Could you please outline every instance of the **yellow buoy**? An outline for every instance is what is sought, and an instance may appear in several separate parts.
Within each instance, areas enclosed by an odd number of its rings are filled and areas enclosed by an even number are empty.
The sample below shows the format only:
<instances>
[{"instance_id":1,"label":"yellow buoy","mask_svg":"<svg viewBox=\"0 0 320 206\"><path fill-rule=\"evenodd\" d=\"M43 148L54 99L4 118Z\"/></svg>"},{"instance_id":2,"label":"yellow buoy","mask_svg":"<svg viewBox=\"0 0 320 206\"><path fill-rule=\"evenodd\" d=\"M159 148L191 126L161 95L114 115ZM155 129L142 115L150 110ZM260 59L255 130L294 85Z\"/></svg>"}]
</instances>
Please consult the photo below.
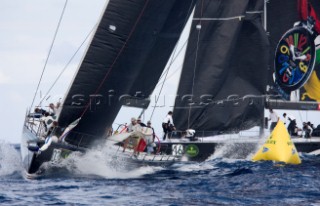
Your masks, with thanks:
<instances>
[{"instance_id":1,"label":"yellow buoy","mask_svg":"<svg viewBox=\"0 0 320 206\"><path fill-rule=\"evenodd\" d=\"M291 164L300 164L301 160L296 149L294 144L291 140L290 136L283 122L279 120L276 126L271 134L267 140L259 150L254 156L252 159L253 161L268 160L276 161Z\"/></svg>"}]
</instances>

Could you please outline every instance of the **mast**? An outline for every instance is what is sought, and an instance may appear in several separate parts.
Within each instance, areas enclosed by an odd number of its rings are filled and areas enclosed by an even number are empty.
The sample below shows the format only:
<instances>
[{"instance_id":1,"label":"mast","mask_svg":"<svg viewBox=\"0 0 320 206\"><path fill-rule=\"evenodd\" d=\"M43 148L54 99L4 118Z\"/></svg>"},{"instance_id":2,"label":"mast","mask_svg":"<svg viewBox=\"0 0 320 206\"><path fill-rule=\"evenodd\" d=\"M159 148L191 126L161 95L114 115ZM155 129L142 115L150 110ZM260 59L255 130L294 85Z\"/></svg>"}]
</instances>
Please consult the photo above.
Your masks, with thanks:
<instances>
[{"instance_id":1,"label":"mast","mask_svg":"<svg viewBox=\"0 0 320 206\"><path fill-rule=\"evenodd\" d=\"M259 137L263 137L264 135L265 123L266 125L265 118L265 107L266 99L265 97L261 97L263 98L262 100L264 107L263 105L262 117L260 122L259 133ZM269 0L264 0L263 13L263 23L264 29L267 35L268 35L267 28L267 2L268 4ZM270 65L268 65L269 70L270 69Z\"/></svg>"},{"instance_id":2,"label":"mast","mask_svg":"<svg viewBox=\"0 0 320 206\"><path fill-rule=\"evenodd\" d=\"M256 126L261 125L261 120L263 116L263 109L264 105L260 97L265 94L266 76L268 61L268 40L263 25L262 16L264 8L264 0L255 1L241 0L234 1L228 0L221 1L213 0L199 0L196 7L185 59L183 67L173 116L176 127L182 130L190 128L200 131L212 131L206 133L205 136L210 136L222 132L236 132Z\"/></svg>"}]
</instances>

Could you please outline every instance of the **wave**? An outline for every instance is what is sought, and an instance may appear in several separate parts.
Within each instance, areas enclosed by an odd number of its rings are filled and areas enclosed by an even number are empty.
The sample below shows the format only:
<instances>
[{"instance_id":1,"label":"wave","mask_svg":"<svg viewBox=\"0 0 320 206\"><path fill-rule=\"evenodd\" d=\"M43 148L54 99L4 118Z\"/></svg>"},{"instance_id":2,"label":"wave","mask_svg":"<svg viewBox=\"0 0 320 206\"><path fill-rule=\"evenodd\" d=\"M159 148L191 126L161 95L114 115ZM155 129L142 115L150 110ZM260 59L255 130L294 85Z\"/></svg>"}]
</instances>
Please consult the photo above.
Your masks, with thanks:
<instances>
[{"instance_id":1,"label":"wave","mask_svg":"<svg viewBox=\"0 0 320 206\"><path fill-rule=\"evenodd\" d=\"M162 169L159 167L155 167L145 166L133 169L128 170L126 167L126 162L117 160L114 154L106 148L96 148L88 150L85 154L78 152L74 152L70 154L67 158L57 163L52 163L44 164L43 166L46 171L46 177L65 176L81 177L85 177L89 178L92 177L96 178L113 179L126 179L139 178L147 174L151 174Z\"/></svg>"},{"instance_id":2,"label":"wave","mask_svg":"<svg viewBox=\"0 0 320 206\"><path fill-rule=\"evenodd\" d=\"M22 171L22 167L20 154L18 150L12 145L11 144L0 141L0 177L5 176L12 175L18 173L19 173Z\"/></svg>"},{"instance_id":3,"label":"wave","mask_svg":"<svg viewBox=\"0 0 320 206\"><path fill-rule=\"evenodd\" d=\"M259 144L245 143L234 143L230 142L230 143L218 145L216 148L214 153L207 159L210 160L220 158L225 158L231 160L236 160L234 161L241 160L250 160L251 158L257 150L257 149L259 146Z\"/></svg>"}]
</instances>

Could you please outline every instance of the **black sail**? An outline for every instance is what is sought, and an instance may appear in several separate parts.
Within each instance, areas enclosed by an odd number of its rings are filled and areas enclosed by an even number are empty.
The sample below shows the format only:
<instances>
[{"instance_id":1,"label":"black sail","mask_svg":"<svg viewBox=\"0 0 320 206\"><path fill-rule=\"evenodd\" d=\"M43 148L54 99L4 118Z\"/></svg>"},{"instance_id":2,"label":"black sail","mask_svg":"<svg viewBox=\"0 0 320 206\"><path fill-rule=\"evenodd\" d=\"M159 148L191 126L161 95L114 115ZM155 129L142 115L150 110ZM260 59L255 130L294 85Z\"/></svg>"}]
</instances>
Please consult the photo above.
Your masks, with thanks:
<instances>
[{"instance_id":1,"label":"black sail","mask_svg":"<svg viewBox=\"0 0 320 206\"><path fill-rule=\"evenodd\" d=\"M200 0L197 4L185 59L179 86L173 114L175 124L178 129L184 129L191 128L201 131L213 131L203 135L210 135L217 132L231 132L250 128L260 124L263 117L264 104L262 96L265 92L266 78L268 63L269 42L262 21L264 5L264 0ZM201 23L201 29L196 29L198 28Z\"/></svg>"},{"instance_id":2,"label":"black sail","mask_svg":"<svg viewBox=\"0 0 320 206\"><path fill-rule=\"evenodd\" d=\"M98 27L79 69L67 94L64 100L63 107L59 117L59 123L61 127L65 127L81 116L81 121L66 138L67 142L78 145L85 146L102 137L107 127L111 126L122 105L125 104L127 97L137 92L143 91L141 87L150 89L154 87L162 71L166 64L167 60L175 45L190 13L195 1L189 0L172 0L168 1L148 0L134 0L128 1L110 0L102 17ZM139 82L146 82L141 86L137 86ZM149 74L153 74L152 78L147 78Z\"/></svg>"},{"instance_id":3,"label":"black sail","mask_svg":"<svg viewBox=\"0 0 320 206\"><path fill-rule=\"evenodd\" d=\"M171 9L170 13L168 14L167 21L163 23L162 27L158 29L154 29L154 33L158 33L157 40L152 47L155 49L151 51L147 54L146 60L142 63L144 64L140 67L140 72L136 72L135 81L131 87L130 94L133 95L140 95L143 97L148 97L153 91L155 87L155 82L159 82L158 81L169 58L174 49L174 47L177 43L177 41L181 35L181 33L191 14L197 1L198 0L181 0L177 1L168 1L172 2ZM167 0L165 3L161 1L163 5L167 4Z\"/></svg>"}]
</instances>

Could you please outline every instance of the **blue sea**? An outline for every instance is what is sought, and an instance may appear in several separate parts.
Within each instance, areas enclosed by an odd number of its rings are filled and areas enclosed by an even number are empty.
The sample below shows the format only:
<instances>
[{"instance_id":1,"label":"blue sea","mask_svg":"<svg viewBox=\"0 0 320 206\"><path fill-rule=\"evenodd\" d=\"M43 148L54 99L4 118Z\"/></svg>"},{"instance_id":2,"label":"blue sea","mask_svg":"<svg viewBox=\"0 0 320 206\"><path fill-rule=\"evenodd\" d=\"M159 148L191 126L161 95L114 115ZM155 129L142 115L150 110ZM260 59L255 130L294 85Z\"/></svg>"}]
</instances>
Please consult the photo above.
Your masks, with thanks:
<instances>
[{"instance_id":1,"label":"blue sea","mask_svg":"<svg viewBox=\"0 0 320 206\"><path fill-rule=\"evenodd\" d=\"M228 158L223 158L216 154L206 161L201 163L194 163L182 162L165 169L156 167L144 167L133 171L125 172L118 171L106 164L101 155L94 153L87 157L79 159L73 159L73 167L65 165L65 168L48 169L48 173L43 177L31 180L24 177L20 157L20 152L12 145L0 142L0 205L131 205L173 205L275 205L320 205L320 156L301 154L302 165L280 165L269 162L263 162L255 163L250 161L250 156L240 158L236 155ZM235 155L241 149L233 151Z\"/></svg>"}]
</instances>

